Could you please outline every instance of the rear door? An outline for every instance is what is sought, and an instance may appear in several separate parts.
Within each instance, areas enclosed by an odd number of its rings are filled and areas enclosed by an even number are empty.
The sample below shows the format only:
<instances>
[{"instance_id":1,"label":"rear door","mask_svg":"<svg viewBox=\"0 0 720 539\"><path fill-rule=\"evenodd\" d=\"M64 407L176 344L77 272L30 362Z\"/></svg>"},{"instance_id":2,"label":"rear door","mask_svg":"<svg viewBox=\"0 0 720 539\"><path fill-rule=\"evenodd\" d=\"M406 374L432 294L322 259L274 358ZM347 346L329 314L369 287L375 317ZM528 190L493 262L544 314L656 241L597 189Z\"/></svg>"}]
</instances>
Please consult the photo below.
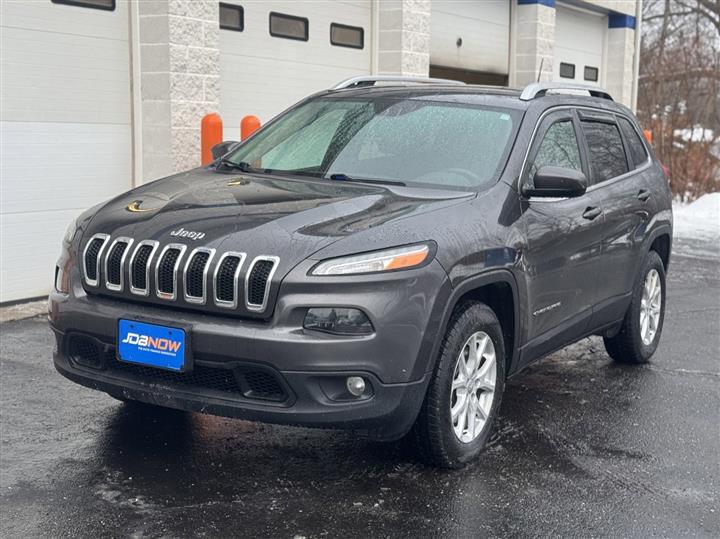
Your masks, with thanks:
<instances>
[{"instance_id":1,"label":"rear door","mask_svg":"<svg viewBox=\"0 0 720 539\"><path fill-rule=\"evenodd\" d=\"M523 362L527 362L583 335L588 326L597 294L597 284L602 276L599 262L603 233L604 216L599 194L591 191L582 196L573 198L547 198L531 197L522 201L523 211L522 217L527 236L527 244L523 254L529 307L525 324L526 329ZM581 147L577 116L572 109L563 109L547 115L542 121L533 142L521 180L526 185L530 184L535 171L547 164L583 171L586 175L590 172Z\"/></svg>"},{"instance_id":2,"label":"rear door","mask_svg":"<svg viewBox=\"0 0 720 539\"><path fill-rule=\"evenodd\" d=\"M632 288L650 214L651 196L645 175L648 169L648 155L634 128L626 119L608 113L580 111L580 121L588 155L592 185L589 190L603 203L605 215L599 293L593 325L601 325L621 318L627 306L627 301Z\"/></svg>"}]
</instances>

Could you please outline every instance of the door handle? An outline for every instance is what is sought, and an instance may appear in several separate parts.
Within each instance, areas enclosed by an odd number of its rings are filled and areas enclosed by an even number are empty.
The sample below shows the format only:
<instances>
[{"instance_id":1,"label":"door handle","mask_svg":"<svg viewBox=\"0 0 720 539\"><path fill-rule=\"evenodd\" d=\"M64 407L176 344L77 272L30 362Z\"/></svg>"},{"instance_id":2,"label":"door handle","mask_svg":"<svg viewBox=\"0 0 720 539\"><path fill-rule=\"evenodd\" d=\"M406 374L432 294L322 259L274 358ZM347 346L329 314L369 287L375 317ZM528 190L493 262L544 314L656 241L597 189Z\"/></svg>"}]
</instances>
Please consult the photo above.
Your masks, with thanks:
<instances>
[{"instance_id":1,"label":"door handle","mask_svg":"<svg viewBox=\"0 0 720 539\"><path fill-rule=\"evenodd\" d=\"M602 213L602 209L599 207L587 207L583 214L583 218L590 220L594 220L597 217Z\"/></svg>"},{"instance_id":2,"label":"door handle","mask_svg":"<svg viewBox=\"0 0 720 539\"><path fill-rule=\"evenodd\" d=\"M648 200L649 199L651 195L650 191L643 189L642 189L638 192L637 197L638 199L644 202Z\"/></svg>"}]
</instances>

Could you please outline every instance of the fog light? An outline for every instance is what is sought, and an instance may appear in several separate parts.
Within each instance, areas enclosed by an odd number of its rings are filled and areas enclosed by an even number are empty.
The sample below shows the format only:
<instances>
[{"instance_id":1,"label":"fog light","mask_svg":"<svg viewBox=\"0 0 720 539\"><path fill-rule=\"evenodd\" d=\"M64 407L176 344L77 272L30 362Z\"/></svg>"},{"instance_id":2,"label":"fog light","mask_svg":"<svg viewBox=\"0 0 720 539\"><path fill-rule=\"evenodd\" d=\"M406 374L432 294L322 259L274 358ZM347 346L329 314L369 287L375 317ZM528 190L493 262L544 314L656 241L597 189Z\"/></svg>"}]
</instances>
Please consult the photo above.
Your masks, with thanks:
<instances>
[{"instance_id":1,"label":"fog light","mask_svg":"<svg viewBox=\"0 0 720 539\"><path fill-rule=\"evenodd\" d=\"M373 327L367 316L361 311L357 309L347 308L309 308L303 321L303 327L307 329L325 332L340 335L369 335L374 331Z\"/></svg>"},{"instance_id":2,"label":"fog light","mask_svg":"<svg viewBox=\"0 0 720 539\"><path fill-rule=\"evenodd\" d=\"M362 377L356 376L349 376L346 381L346 386L349 392L354 396L358 397L362 395L365 391L366 386L365 381Z\"/></svg>"}]
</instances>

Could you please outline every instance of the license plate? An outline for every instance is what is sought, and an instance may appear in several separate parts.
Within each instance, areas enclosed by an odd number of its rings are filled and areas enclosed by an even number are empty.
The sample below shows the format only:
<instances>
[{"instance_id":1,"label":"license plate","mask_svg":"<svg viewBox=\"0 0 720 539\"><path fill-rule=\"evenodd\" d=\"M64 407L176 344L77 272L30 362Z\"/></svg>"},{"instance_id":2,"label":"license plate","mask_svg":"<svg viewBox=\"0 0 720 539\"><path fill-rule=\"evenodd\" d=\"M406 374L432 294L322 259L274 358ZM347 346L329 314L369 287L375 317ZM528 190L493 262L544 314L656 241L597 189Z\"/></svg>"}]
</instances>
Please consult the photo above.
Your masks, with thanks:
<instances>
[{"instance_id":1,"label":"license plate","mask_svg":"<svg viewBox=\"0 0 720 539\"><path fill-rule=\"evenodd\" d=\"M123 361L133 363L175 371L183 371L185 366L186 335L183 329L121 319L118 328L118 358Z\"/></svg>"}]
</instances>

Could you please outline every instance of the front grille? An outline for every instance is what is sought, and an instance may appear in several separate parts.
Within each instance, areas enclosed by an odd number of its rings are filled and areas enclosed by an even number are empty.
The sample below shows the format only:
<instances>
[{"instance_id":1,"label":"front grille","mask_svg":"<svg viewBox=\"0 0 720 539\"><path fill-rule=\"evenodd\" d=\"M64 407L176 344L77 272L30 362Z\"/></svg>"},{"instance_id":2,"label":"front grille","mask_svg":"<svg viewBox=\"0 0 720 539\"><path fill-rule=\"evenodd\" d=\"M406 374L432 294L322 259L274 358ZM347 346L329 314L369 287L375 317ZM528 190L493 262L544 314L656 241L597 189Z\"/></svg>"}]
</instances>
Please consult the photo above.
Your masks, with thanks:
<instances>
[{"instance_id":1,"label":"front grille","mask_svg":"<svg viewBox=\"0 0 720 539\"><path fill-rule=\"evenodd\" d=\"M161 256L157 268L157 286L158 292L171 297L170 299L175 299L176 277L177 264L182 253L182 249L175 247L168 247Z\"/></svg>"},{"instance_id":2,"label":"front grille","mask_svg":"<svg viewBox=\"0 0 720 539\"><path fill-rule=\"evenodd\" d=\"M257 308L264 308L265 304L267 287L268 282L273 272L276 261L269 258L259 258L254 261L253 267L251 267L247 282L246 299L248 305Z\"/></svg>"},{"instance_id":3,"label":"front grille","mask_svg":"<svg viewBox=\"0 0 720 539\"><path fill-rule=\"evenodd\" d=\"M204 302L205 298L206 274L206 269L212 255L212 251L206 250L197 250L190 256L185 272L185 292L186 298L190 301L195 301L199 300Z\"/></svg>"},{"instance_id":4,"label":"front grille","mask_svg":"<svg viewBox=\"0 0 720 539\"><path fill-rule=\"evenodd\" d=\"M99 234L93 237L87 245L84 254L84 262L85 276L88 283L96 287L98 283L99 258L104 246L108 239L108 236Z\"/></svg>"},{"instance_id":5,"label":"front grille","mask_svg":"<svg viewBox=\"0 0 720 539\"><path fill-rule=\"evenodd\" d=\"M72 362L83 367L112 372L128 377L135 381L171 387L194 388L230 394L252 400L261 400L282 403L288 401L290 396L279 379L280 375L268 369L246 364L231 368L226 368L195 363L192 370L185 372L174 372L121 361L116 358L115 347L101 342L94 338L81 334L70 334L67 339L67 353Z\"/></svg>"},{"instance_id":6,"label":"front grille","mask_svg":"<svg viewBox=\"0 0 720 539\"><path fill-rule=\"evenodd\" d=\"M117 239L112 245L106 259L106 273L107 287L118 290L122 289L124 256L130 244L131 240Z\"/></svg>"},{"instance_id":7,"label":"front grille","mask_svg":"<svg viewBox=\"0 0 720 539\"><path fill-rule=\"evenodd\" d=\"M127 288L134 295L150 297L152 288L152 297L168 301L182 301L186 304L205 305L209 303L228 310L243 308L245 312L262 313L266 311L271 283L279 262L278 256L257 255L244 273L245 252L226 251L216 258L214 248L200 247L190 250L186 244L171 243L161 247L159 242L154 240L144 240L136 242L133 238L125 237L110 238L108 234L96 234L90 238L84 248L82 266L84 281L86 285L114 292L124 292ZM129 286L124 283L127 278Z\"/></svg>"},{"instance_id":8,"label":"front grille","mask_svg":"<svg viewBox=\"0 0 720 539\"><path fill-rule=\"evenodd\" d=\"M201 388L224 392L242 393L233 370L208 367L200 365L195 365L192 371L185 373L178 373L114 360L110 365L110 370L130 374L139 379L146 382Z\"/></svg>"},{"instance_id":9,"label":"front grille","mask_svg":"<svg viewBox=\"0 0 720 539\"><path fill-rule=\"evenodd\" d=\"M133 257L131 264L131 286L138 291L147 292L148 286L149 261L155 247L151 244L140 244Z\"/></svg>"},{"instance_id":10,"label":"front grille","mask_svg":"<svg viewBox=\"0 0 720 539\"><path fill-rule=\"evenodd\" d=\"M227 254L222 259L217 267L215 279L215 295L216 303L223 306L235 307L237 304L237 282L238 272L242 264L244 255L238 254L239 255Z\"/></svg>"}]
</instances>

